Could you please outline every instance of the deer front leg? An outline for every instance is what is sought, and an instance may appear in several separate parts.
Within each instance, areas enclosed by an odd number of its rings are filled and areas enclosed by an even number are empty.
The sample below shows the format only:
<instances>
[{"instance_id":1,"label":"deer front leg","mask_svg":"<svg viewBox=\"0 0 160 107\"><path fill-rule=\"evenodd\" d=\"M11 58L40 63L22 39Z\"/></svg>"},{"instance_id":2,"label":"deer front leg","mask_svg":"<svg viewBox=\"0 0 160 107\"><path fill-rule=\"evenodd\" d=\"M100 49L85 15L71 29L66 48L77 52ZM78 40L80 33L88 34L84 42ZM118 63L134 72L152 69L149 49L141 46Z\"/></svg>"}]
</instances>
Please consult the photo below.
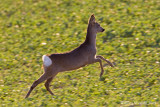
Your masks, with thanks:
<instances>
[{"instance_id":1,"label":"deer front leg","mask_svg":"<svg viewBox=\"0 0 160 107\"><path fill-rule=\"evenodd\" d=\"M101 69L100 78L101 78L104 72L104 69L103 68L101 59L97 58L93 61L95 62L99 62L100 64Z\"/></svg>"},{"instance_id":2,"label":"deer front leg","mask_svg":"<svg viewBox=\"0 0 160 107\"><path fill-rule=\"evenodd\" d=\"M112 67L114 67L112 63L108 60L107 60L103 57L104 56L98 55L95 57L101 59L105 61Z\"/></svg>"}]
</instances>

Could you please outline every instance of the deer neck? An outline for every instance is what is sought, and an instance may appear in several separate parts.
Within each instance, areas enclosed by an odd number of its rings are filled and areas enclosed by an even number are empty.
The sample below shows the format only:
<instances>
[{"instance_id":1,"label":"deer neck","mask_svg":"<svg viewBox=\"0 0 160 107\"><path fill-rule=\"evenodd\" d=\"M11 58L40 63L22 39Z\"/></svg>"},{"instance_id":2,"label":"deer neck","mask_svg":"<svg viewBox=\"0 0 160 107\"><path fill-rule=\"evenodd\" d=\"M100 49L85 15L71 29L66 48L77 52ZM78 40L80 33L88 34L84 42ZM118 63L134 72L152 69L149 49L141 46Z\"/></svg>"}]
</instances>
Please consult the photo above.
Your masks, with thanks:
<instances>
[{"instance_id":1,"label":"deer neck","mask_svg":"<svg viewBox=\"0 0 160 107\"><path fill-rule=\"evenodd\" d=\"M93 46L96 47L96 32L93 30L91 25L88 25L86 38L85 41L85 43Z\"/></svg>"}]
</instances>

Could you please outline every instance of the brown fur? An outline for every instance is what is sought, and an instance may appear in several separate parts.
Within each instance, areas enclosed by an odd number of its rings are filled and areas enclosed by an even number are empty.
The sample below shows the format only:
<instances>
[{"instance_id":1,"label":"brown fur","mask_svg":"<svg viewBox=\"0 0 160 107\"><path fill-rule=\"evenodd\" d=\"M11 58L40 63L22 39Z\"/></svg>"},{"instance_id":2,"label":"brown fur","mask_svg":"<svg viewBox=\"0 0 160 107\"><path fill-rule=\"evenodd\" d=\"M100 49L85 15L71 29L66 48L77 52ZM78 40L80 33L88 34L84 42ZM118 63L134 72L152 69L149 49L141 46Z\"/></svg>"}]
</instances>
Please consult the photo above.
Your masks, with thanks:
<instances>
[{"instance_id":1,"label":"brown fur","mask_svg":"<svg viewBox=\"0 0 160 107\"><path fill-rule=\"evenodd\" d=\"M102 60L106 61L109 65L113 67L113 64L109 61L105 59L101 56L96 56L96 34L99 32L103 32L104 30L96 21L95 23L95 19L94 15L91 15L88 25L86 38L84 42L77 48L72 51L66 53L60 54L55 54L47 55L52 61L52 65L51 65L48 67L47 67L44 65L43 64L45 73L37 80L33 83L30 89L25 98L27 98L30 94L33 89L40 83L46 80L47 80L45 84L46 89L50 92L51 95L53 95L52 91L50 90L49 85L53 78L60 72L62 72L77 69L84 66L88 64L93 64L91 63L99 62L100 64L101 70L100 77L102 76L104 71L103 68L102 63L101 59Z\"/></svg>"}]
</instances>

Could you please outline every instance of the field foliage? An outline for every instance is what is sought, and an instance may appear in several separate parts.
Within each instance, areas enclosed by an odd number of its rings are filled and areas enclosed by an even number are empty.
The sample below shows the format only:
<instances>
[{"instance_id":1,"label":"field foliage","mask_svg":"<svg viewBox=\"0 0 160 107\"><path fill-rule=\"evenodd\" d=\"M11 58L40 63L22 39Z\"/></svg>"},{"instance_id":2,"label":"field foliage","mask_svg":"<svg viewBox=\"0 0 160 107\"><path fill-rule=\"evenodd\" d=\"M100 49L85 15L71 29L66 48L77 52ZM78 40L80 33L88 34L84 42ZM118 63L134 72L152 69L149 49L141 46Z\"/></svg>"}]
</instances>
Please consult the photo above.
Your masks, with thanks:
<instances>
[{"instance_id":1,"label":"field foliage","mask_svg":"<svg viewBox=\"0 0 160 107\"><path fill-rule=\"evenodd\" d=\"M17 107L32 106L41 107L45 106L50 107L88 107L86 106L97 107L108 106L112 107L137 106L151 106L155 107L160 105L160 0L0 0L0 79L0 106L5 107ZM105 72L102 78L99 78L100 70L99 64L97 63L72 71L60 73L55 77L51 84L51 89L55 95L51 96L46 90L43 83L37 86L28 99L24 99L24 98L32 83L39 78L43 71L41 68L42 64L41 56L45 54L60 53L72 50L81 44L85 38L88 19L94 12L96 19L106 31L97 35L97 54L101 55L115 63L115 68L108 67L103 61Z\"/></svg>"}]
</instances>

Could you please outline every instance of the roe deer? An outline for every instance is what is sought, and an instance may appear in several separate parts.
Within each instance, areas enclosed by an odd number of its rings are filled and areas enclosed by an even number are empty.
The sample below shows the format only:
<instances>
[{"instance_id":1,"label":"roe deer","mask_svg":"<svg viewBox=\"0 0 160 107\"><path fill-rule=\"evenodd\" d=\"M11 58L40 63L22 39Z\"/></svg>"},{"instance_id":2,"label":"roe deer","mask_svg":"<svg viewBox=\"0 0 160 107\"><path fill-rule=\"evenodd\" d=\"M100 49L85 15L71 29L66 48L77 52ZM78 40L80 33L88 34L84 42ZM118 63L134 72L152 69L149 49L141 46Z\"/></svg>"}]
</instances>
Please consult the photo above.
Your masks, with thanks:
<instances>
[{"instance_id":1,"label":"roe deer","mask_svg":"<svg viewBox=\"0 0 160 107\"><path fill-rule=\"evenodd\" d=\"M72 51L66 53L60 54L43 55L42 59L43 61L44 74L37 80L34 82L30 88L30 89L25 98L27 98L30 94L33 89L39 84L44 81L47 80L45 83L45 88L46 86L47 91L49 91L52 96L53 94L49 87L50 83L55 76L60 72L72 70L77 69L84 66L88 64L91 64L99 61L101 69L100 77L102 76L104 71L103 68L101 59L105 61L112 67L113 67L113 65L112 63L101 56L99 54L97 57L96 52L96 35L98 32L102 32L106 29L103 29L95 20L95 19L94 15L91 15L91 16L88 23L87 33L85 41L77 48Z\"/></svg>"}]
</instances>

